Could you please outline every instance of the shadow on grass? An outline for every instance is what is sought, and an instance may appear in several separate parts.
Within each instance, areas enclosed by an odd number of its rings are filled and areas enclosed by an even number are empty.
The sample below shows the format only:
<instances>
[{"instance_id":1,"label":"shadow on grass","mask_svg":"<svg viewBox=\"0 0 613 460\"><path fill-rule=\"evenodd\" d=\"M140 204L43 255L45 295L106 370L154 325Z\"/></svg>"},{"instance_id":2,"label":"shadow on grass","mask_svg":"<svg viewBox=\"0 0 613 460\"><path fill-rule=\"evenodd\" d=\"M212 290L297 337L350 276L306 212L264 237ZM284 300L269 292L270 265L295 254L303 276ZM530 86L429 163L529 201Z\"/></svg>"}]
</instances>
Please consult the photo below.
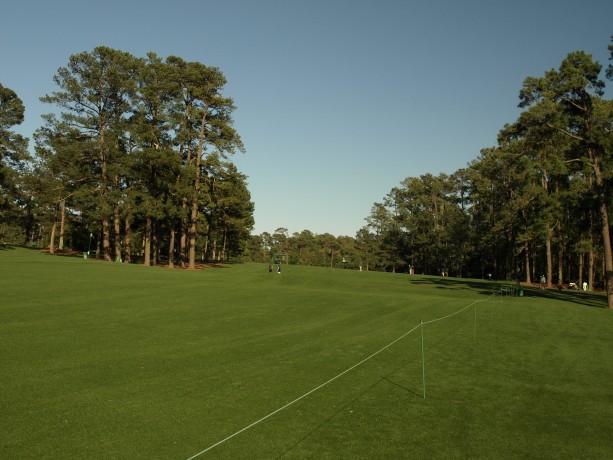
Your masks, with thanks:
<instances>
[{"instance_id":1,"label":"shadow on grass","mask_svg":"<svg viewBox=\"0 0 613 460\"><path fill-rule=\"evenodd\" d=\"M492 292L500 290L501 283L492 281L472 279L429 276L410 277L411 284L420 285L425 285L434 286L439 289L454 290L471 290L476 291L480 294L485 295L491 295Z\"/></svg>"},{"instance_id":2,"label":"shadow on grass","mask_svg":"<svg viewBox=\"0 0 613 460\"><path fill-rule=\"evenodd\" d=\"M89 259L102 262L111 263L118 263L117 261L104 259L102 254L89 253L87 257L84 257L85 251L69 250L55 250L53 255L50 253L48 248L43 249L39 248L23 248L28 249L33 249L50 256L69 257L80 259ZM213 268L230 268L229 266L236 263L232 262L219 261L203 262L200 261L195 263L195 270L199 270ZM186 267L182 267L179 262L175 261L173 267L169 267L167 259L162 258L154 265L150 265L151 267L176 269L181 270L191 270ZM129 262L123 261L119 262L120 264L135 265L140 265L145 266L144 262L145 258L143 255L131 255Z\"/></svg>"},{"instance_id":3,"label":"shadow on grass","mask_svg":"<svg viewBox=\"0 0 613 460\"><path fill-rule=\"evenodd\" d=\"M345 411L377 386L384 382L397 388L416 398L424 399L424 393L415 389L399 383L391 377L406 366L406 362L403 362L400 366L382 376L371 384L366 387L345 403L340 406L330 415L290 446L280 455L275 458L280 459L293 450L301 443L310 437L314 433L319 430L325 425L340 414ZM450 337L462 331L465 327L459 326L450 331L438 340L431 344L427 349L434 350L448 341ZM420 363L420 359L416 359L415 362Z\"/></svg>"},{"instance_id":4,"label":"shadow on grass","mask_svg":"<svg viewBox=\"0 0 613 460\"><path fill-rule=\"evenodd\" d=\"M562 300L567 302L571 302L592 307L605 308L607 307L607 301L605 293L599 293L569 290L547 289L543 291L536 288L530 288L534 292L534 296L538 296L558 300Z\"/></svg>"},{"instance_id":5,"label":"shadow on grass","mask_svg":"<svg viewBox=\"0 0 613 460\"><path fill-rule=\"evenodd\" d=\"M45 250L48 254L48 248L45 248L29 246L21 244L11 243L0 243L0 251L7 250L24 250L34 252L45 252Z\"/></svg>"},{"instance_id":6,"label":"shadow on grass","mask_svg":"<svg viewBox=\"0 0 613 460\"><path fill-rule=\"evenodd\" d=\"M365 389L361 391L349 401L342 405L329 416L327 417L320 423L309 431L302 437L284 451L280 456L276 457L278 460L290 452L329 422L337 416L348 409L353 404L369 392L386 379L383 376Z\"/></svg>"},{"instance_id":7,"label":"shadow on grass","mask_svg":"<svg viewBox=\"0 0 613 460\"><path fill-rule=\"evenodd\" d=\"M0 251L13 251L16 249L49 254L49 248L40 248L32 246L26 246L22 244L0 243ZM56 249L53 255L60 256L77 256L82 257L83 253L79 251L71 251L60 249Z\"/></svg>"},{"instance_id":8,"label":"shadow on grass","mask_svg":"<svg viewBox=\"0 0 613 460\"><path fill-rule=\"evenodd\" d=\"M394 381L383 375L382 379L395 386L399 388L420 398L423 398L423 393L419 393L413 389L409 388Z\"/></svg>"},{"instance_id":9,"label":"shadow on grass","mask_svg":"<svg viewBox=\"0 0 613 460\"><path fill-rule=\"evenodd\" d=\"M513 282L503 282L483 280L442 277L416 277L411 279L411 283L418 285L434 285L437 289L456 290L460 290L464 289L477 291L480 295L490 295L494 292L500 292L501 286L513 286L517 284ZM537 287L522 285L520 287L524 293L524 297L539 297L565 301L587 306L601 308L606 308L607 304L606 300L606 296L601 293L566 290L551 289L541 290Z\"/></svg>"}]
</instances>

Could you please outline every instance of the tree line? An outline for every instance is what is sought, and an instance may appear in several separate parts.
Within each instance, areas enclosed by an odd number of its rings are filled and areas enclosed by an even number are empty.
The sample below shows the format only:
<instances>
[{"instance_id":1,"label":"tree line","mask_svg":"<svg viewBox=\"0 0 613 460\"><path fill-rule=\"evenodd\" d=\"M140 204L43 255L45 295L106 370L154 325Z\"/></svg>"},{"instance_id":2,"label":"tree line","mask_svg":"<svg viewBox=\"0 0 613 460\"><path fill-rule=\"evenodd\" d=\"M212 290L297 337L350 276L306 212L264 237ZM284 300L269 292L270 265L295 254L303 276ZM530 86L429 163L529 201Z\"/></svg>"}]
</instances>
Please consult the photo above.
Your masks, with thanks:
<instances>
[{"instance_id":1,"label":"tree line","mask_svg":"<svg viewBox=\"0 0 613 460\"><path fill-rule=\"evenodd\" d=\"M35 132L35 156L28 156L26 140L9 130L23 120L23 104L10 89L2 87L1 123L2 135L2 208L2 230L4 237L20 235L29 244L48 245L51 253L65 247L94 249L98 256L107 260L134 261L136 255L147 266L160 262L194 268L197 259L224 259L239 253L253 226L253 205L244 176L228 158L231 154L244 151L240 136L233 126L232 113L235 109L232 99L221 95L226 81L220 69L173 56L163 59L150 52L144 59L107 47L97 47L93 51L71 55L66 66L59 69L53 78L58 90L40 99L57 109L44 117L45 125Z\"/></svg>"},{"instance_id":2,"label":"tree line","mask_svg":"<svg viewBox=\"0 0 613 460\"><path fill-rule=\"evenodd\" d=\"M272 254L286 254L288 262L377 270L512 280L534 281L544 275L549 287L588 283L588 287L606 289L609 308L613 308L613 265L609 213L612 205L611 184L613 177L613 101L604 97L605 82L600 78L602 66L587 53L579 51L568 54L558 68L546 71L543 76L526 78L519 94L520 106L523 110L517 120L500 129L497 146L483 149L478 157L463 168L451 174L425 175L407 178L389 192L381 202L374 203L364 225L353 239L312 234L306 231L289 236L285 229L252 237L248 250L252 260L263 260ZM613 65L609 65L605 73L606 79L613 80ZM613 45L608 46L613 60Z\"/></svg>"},{"instance_id":3,"label":"tree line","mask_svg":"<svg viewBox=\"0 0 613 460\"><path fill-rule=\"evenodd\" d=\"M604 97L603 66L582 50L568 54L557 69L547 70L543 76L526 78L519 93L520 117L500 130L497 145L483 149L477 158L455 173L408 177L376 203L355 236L316 235L307 230L289 235L286 228L251 236L253 208L245 178L227 158L244 148L232 124L233 101L220 93L226 80L218 69L172 56L163 60L151 52L145 59L105 47L71 56L67 66L59 69L54 78L59 90L41 99L61 110L45 117L46 125L36 132L36 158L28 159L27 141L10 130L24 118L21 100L9 89L0 87L1 164L0 232L21 234L27 241L41 240L53 250L58 236L60 248L68 233L69 245L83 249L94 239L101 258L130 260L137 253L147 265L160 261L194 267L197 252L204 259L226 259L233 255L247 261L289 263L372 270L532 281L545 274L549 286L588 282L589 288L604 288L613 309L613 263L609 216L612 203L613 101ZM613 81L613 64L605 70L605 78ZM613 45L608 46L613 60Z\"/></svg>"}]
</instances>

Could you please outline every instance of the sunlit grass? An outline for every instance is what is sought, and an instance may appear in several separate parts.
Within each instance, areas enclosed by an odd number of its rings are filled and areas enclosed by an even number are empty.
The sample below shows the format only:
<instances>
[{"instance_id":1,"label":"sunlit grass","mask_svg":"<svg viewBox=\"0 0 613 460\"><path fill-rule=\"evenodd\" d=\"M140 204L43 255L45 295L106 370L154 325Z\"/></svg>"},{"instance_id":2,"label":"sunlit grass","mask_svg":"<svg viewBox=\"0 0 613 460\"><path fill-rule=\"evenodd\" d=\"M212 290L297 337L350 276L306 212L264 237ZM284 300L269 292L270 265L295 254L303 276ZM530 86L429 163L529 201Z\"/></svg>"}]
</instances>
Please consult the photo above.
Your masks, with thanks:
<instances>
[{"instance_id":1,"label":"sunlit grass","mask_svg":"<svg viewBox=\"0 0 613 460\"><path fill-rule=\"evenodd\" d=\"M454 316L424 326L426 400L423 395L420 329L367 361L281 411L205 453L197 458L432 458L437 459L470 458L609 458L613 451L608 425L613 417L613 329L611 312L603 308L606 300L597 294L528 291L526 297L490 296L498 285L487 282L289 266L280 275L268 273L266 265L250 264L186 271L118 264L49 255L13 247L0 251L0 430L0 458L134 458L187 459L316 388L386 346L417 325L454 313L479 299L479 303Z\"/></svg>"}]
</instances>

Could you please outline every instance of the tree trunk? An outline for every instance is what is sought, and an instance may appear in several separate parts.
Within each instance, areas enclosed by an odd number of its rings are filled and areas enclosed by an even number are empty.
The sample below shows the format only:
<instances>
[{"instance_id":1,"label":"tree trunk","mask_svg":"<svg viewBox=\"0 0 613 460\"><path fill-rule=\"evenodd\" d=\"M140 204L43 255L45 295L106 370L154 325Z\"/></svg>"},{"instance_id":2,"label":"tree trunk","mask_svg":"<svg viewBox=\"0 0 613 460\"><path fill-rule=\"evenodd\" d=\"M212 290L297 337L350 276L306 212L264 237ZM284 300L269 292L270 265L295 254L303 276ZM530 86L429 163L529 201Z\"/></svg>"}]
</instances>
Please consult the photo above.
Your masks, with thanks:
<instances>
[{"instance_id":1,"label":"tree trunk","mask_svg":"<svg viewBox=\"0 0 613 460\"><path fill-rule=\"evenodd\" d=\"M64 240L65 218L65 199L60 200L60 210L61 214L60 225L59 245L58 249L63 251L64 247Z\"/></svg>"},{"instance_id":2,"label":"tree trunk","mask_svg":"<svg viewBox=\"0 0 613 460\"><path fill-rule=\"evenodd\" d=\"M197 198L193 197L190 218L190 225L188 234L189 240L189 244L188 267L190 269L195 269L196 247L196 222L198 214L197 205Z\"/></svg>"},{"instance_id":3,"label":"tree trunk","mask_svg":"<svg viewBox=\"0 0 613 460\"><path fill-rule=\"evenodd\" d=\"M584 274L584 265L585 255L584 251L580 250L579 255L579 286L583 286Z\"/></svg>"},{"instance_id":4,"label":"tree trunk","mask_svg":"<svg viewBox=\"0 0 613 460\"><path fill-rule=\"evenodd\" d=\"M563 280L563 248L561 243L559 244L558 253L558 284L562 284Z\"/></svg>"},{"instance_id":5,"label":"tree trunk","mask_svg":"<svg viewBox=\"0 0 613 460\"><path fill-rule=\"evenodd\" d=\"M121 262L121 243L120 226L119 205L115 203L113 207L114 233L114 253L116 262Z\"/></svg>"},{"instance_id":6,"label":"tree trunk","mask_svg":"<svg viewBox=\"0 0 613 460\"><path fill-rule=\"evenodd\" d=\"M103 237L102 233L102 229L99 229L99 232L96 244L96 259L98 259L101 257L103 257L103 249L101 245L102 243L102 237Z\"/></svg>"},{"instance_id":7,"label":"tree trunk","mask_svg":"<svg viewBox=\"0 0 613 460\"><path fill-rule=\"evenodd\" d=\"M526 283L531 284L530 262L529 246L527 242L525 245L524 254L525 259L525 263Z\"/></svg>"},{"instance_id":8,"label":"tree trunk","mask_svg":"<svg viewBox=\"0 0 613 460\"><path fill-rule=\"evenodd\" d=\"M50 242L49 245L49 253L54 255L55 251L55 241L54 243L57 224L56 220L54 215L54 220L53 224L51 228Z\"/></svg>"},{"instance_id":9,"label":"tree trunk","mask_svg":"<svg viewBox=\"0 0 613 460\"><path fill-rule=\"evenodd\" d=\"M207 260L208 262L209 245L211 238L211 226L209 225L207 229L207 231L205 235L205 239L203 252L205 260Z\"/></svg>"},{"instance_id":10,"label":"tree trunk","mask_svg":"<svg viewBox=\"0 0 613 460\"><path fill-rule=\"evenodd\" d=\"M110 233L109 226L110 228L109 219L105 216L102 220L102 234L103 232L102 248L104 260L111 261L110 244Z\"/></svg>"},{"instance_id":11,"label":"tree trunk","mask_svg":"<svg viewBox=\"0 0 613 460\"><path fill-rule=\"evenodd\" d=\"M607 207L607 200L605 195L604 182L602 175L600 156L595 152L590 151L590 156L592 159L592 167L594 172L599 210L601 219L603 246L603 257L605 276L605 288L607 295L607 304L609 309L613 309L613 256L611 244L609 223Z\"/></svg>"},{"instance_id":12,"label":"tree trunk","mask_svg":"<svg viewBox=\"0 0 613 460\"><path fill-rule=\"evenodd\" d=\"M180 222L179 259L180 267L185 269L187 258L187 197L183 191L182 194L181 201ZM181 135L181 139L179 147L179 154L182 161L185 148L185 142L183 134L185 131L189 123L189 112L186 107L184 114L183 122L180 131ZM191 160L191 143L187 142L187 146L186 155L184 181L189 176L187 173ZM177 186L181 186L182 179L181 174L177 178Z\"/></svg>"},{"instance_id":13,"label":"tree trunk","mask_svg":"<svg viewBox=\"0 0 613 460\"><path fill-rule=\"evenodd\" d=\"M124 263L131 263L131 237L132 235L130 218L131 220L131 208L128 204L127 215L125 221L125 233L124 256Z\"/></svg>"},{"instance_id":14,"label":"tree trunk","mask_svg":"<svg viewBox=\"0 0 613 460\"><path fill-rule=\"evenodd\" d=\"M151 231L152 225L150 215L146 219L145 235L143 240L144 250L144 266L150 266L151 244Z\"/></svg>"},{"instance_id":15,"label":"tree trunk","mask_svg":"<svg viewBox=\"0 0 613 460\"><path fill-rule=\"evenodd\" d=\"M184 193L181 200L181 227L180 250L180 258L181 268L186 268L188 260L188 233L189 229L188 222L188 204L187 206L188 198ZM188 144L186 163L186 170L188 169L191 163L191 146ZM186 173L185 176L187 179L190 175Z\"/></svg>"},{"instance_id":16,"label":"tree trunk","mask_svg":"<svg viewBox=\"0 0 613 460\"><path fill-rule=\"evenodd\" d=\"M171 224L170 232L169 237L168 263L169 268L174 268L174 258L175 242L176 232L174 228L174 224Z\"/></svg>"},{"instance_id":17,"label":"tree trunk","mask_svg":"<svg viewBox=\"0 0 613 460\"><path fill-rule=\"evenodd\" d=\"M594 249L594 245L593 241L594 237L593 224L593 213L591 209L589 211L589 238L588 271L588 289L593 289L593 287L595 276L595 269L596 255Z\"/></svg>"},{"instance_id":18,"label":"tree trunk","mask_svg":"<svg viewBox=\"0 0 613 460\"><path fill-rule=\"evenodd\" d=\"M589 253L589 257L588 278L588 288L589 290L593 289L593 285L595 276L594 272L595 262L595 253L592 249Z\"/></svg>"},{"instance_id":19,"label":"tree trunk","mask_svg":"<svg viewBox=\"0 0 613 460\"><path fill-rule=\"evenodd\" d=\"M191 269L195 269L196 250L196 231L198 212L198 202L200 187L200 169L204 148L205 126L207 113L207 109L205 106L203 113L201 123L198 150L196 156L194 187L193 189L194 193L192 198L190 218L189 237L189 263L188 267Z\"/></svg>"},{"instance_id":20,"label":"tree trunk","mask_svg":"<svg viewBox=\"0 0 613 460\"><path fill-rule=\"evenodd\" d=\"M552 228L548 227L547 229L546 246L547 273L547 287L552 288L551 280L553 271L552 262L551 239Z\"/></svg>"},{"instance_id":21,"label":"tree trunk","mask_svg":"<svg viewBox=\"0 0 613 460\"><path fill-rule=\"evenodd\" d=\"M227 227L224 226L223 244L222 253L222 261L227 261L228 259L227 251L228 239L228 234Z\"/></svg>"},{"instance_id":22,"label":"tree trunk","mask_svg":"<svg viewBox=\"0 0 613 460\"><path fill-rule=\"evenodd\" d=\"M532 251L531 258L532 256L532 268L531 266L532 272L532 279L535 280L537 279L536 270L536 251Z\"/></svg>"},{"instance_id":23,"label":"tree trunk","mask_svg":"<svg viewBox=\"0 0 613 460\"><path fill-rule=\"evenodd\" d=\"M606 207L606 202L604 197L604 193L599 192L600 210L602 222L603 244L604 254L603 254L605 270L605 288L607 295L607 304L609 309L613 309L613 256L610 237L608 214Z\"/></svg>"},{"instance_id":24,"label":"tree trunk","mask_svg":"<svg viewBox=\"0 0 613 460\"><path fill-rule=\"evenodd\" d=\"M158 259L159 251L158 244L157 229L158 227L156 219L152 219L151 243L151 258L152 266L156 267L158 263Z\"/></svg>"},{"instance_id":25,"label":"tree trunk","mask_svg":"<svg viewBox=\"0 0 613 460\"><path fill-rule=\"evenodd\" d=\"M182 198L181 213L181 226L180 249L180 262L181 268L185 268L187 258L187 199L185 196Z\"/></svg>"},{"instance_id":26,"label":"tree trunk","mask_svg":"<svg viewBox=\"0 0 613 460\"><path fill-rule=\"evenodd\" d=\"M101 172L101 186L100 190L102 205L102 209L104 213L104 216L101 221L102 231L102 250L104 259L109 261L111 260L110 247L110 238L109 219L107 215L108 208L106 203L107 181L107 160L105 152L104 139L105 134L104 127L101 122L99 129L100 134L99 143L100 152L99 153Z\"/></svg>"}]
</instances>

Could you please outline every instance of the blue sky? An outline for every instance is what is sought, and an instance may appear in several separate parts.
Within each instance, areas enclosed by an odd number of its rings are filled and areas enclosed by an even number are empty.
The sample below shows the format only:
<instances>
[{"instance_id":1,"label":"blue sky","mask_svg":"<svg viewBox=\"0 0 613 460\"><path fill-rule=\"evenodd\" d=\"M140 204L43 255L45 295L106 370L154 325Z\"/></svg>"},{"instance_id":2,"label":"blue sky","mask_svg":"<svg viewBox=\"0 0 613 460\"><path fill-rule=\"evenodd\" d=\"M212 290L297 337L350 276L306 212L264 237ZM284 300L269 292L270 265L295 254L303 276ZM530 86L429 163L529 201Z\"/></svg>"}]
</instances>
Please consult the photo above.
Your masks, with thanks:
<instances>
[{"instance_id":1,"label":"blue sky","mask_svg":"<svg viewBox=\"0 0 613 460\"><path fill-rule=\"evenodd\" d=\"M228 80L224 94L236 100L235 123L247 150L231 158L246 176L255 206L255 234L287 228L290 234L307 229L315 233L354 236L373 206L405 178L425 174L452 173L476 158L482 148L494 146L499 129L518 118L518 95L524 79L557 67L569 52L583 49L605 66L609 64L607 47L613 34L613 2L609 0L473 0L360 1L330 0L129 1L50 1L19 0L2 5L0 20L0 83L14 90L26 105L26 122L16 130L29 137L42 123L40 116L52 110L37 99L55 90L52 78L58 68L67 64L69 55L106 45L142 57L150 50L163 57L174 55L220 68Z\"/></svg>"}]
</instances>

